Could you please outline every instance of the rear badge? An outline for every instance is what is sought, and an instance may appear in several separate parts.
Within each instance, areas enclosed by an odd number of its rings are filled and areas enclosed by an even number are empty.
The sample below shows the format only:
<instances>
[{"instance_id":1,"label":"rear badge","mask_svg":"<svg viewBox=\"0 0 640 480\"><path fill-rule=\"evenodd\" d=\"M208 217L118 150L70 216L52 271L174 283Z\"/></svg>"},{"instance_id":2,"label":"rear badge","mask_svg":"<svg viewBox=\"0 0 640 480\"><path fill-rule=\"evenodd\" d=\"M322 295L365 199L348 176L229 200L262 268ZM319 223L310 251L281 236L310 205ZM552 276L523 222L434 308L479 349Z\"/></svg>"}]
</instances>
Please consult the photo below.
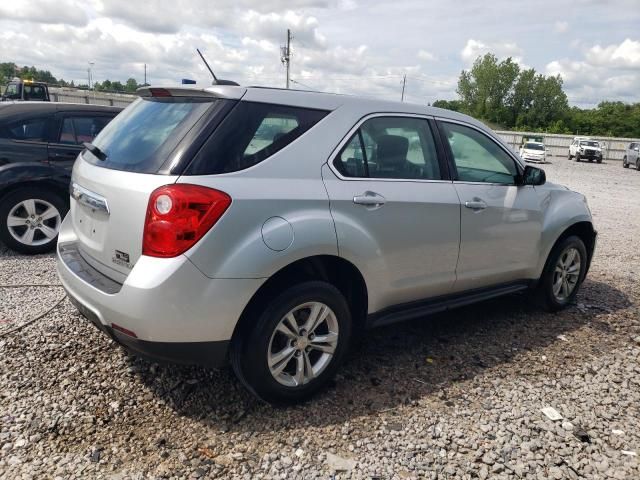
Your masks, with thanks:
<instances>
[{"instance_id":1,"label":"rear badge","mask_svg":"<svg viewBox=\"0 0 640 480\"><path fill-rule=\"evenodd\" d=\"M127 268L132 270L133 266L130 262L130 257L128 253L117 250L115 250L115 254L112 258L112 262L120 266L126 267Z\"/></svg>"}]
</instances>

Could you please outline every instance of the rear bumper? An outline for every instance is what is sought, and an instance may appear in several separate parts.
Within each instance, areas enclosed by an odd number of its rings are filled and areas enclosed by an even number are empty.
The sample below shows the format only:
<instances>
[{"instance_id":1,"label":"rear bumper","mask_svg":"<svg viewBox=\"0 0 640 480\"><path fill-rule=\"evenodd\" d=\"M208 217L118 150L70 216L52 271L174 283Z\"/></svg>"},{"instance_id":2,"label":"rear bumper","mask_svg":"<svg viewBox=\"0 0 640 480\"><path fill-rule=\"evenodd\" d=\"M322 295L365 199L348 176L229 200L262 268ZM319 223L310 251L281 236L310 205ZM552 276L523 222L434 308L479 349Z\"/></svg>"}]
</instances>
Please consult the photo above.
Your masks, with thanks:
<instances>
[{"instance_id":1,"label":"rear bumper","mask_svg":"<svg viewBox=\"0 0 640 480\"><path fill-rule=\"evenodd\" d=\"M70 233L66 219L61 228L60 243L57 250L57 270L62 284L78 310L101 330L117 342L133 352L155 360L216 366L223 362L228 344L238 321L246 305L264 281L263 279L212 279L205 276L184 256L168 259L140 257L124 282L120 284L106 277L92 266L82 260L82 256ZM116 327L133 332L135 336L124 333ZM77 254L69 254L75 248Z\"/></svg>"},{"instance_id":2,"label":"rear bumper","mask_svg":"<svg viewBox=\"0 0 640 480\"><path fill-rule=\"evenodd\" d=\"M163 363L195 364L215 368L219 368L226 364L229 341L193 342L158 342L141 340L118 331L109 326L102 324L97 316L77 299L69 294L70 301L86 319L90 321L95 327L127 350L136 355L151 361Z\"/></svg>"}]
</instances>

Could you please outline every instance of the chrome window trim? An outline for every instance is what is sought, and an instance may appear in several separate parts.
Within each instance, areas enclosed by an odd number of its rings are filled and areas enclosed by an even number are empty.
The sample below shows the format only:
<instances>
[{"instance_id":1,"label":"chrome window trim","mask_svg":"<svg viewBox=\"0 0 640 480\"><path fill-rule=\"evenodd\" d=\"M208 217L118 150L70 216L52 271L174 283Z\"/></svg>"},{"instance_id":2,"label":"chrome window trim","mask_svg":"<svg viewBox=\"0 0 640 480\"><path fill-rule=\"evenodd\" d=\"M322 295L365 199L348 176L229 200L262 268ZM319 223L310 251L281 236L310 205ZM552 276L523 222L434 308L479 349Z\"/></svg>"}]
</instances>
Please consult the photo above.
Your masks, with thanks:
<instances>
[{"instance_id":1,"label":"chrome window trim","mask_svg":"<svg viewBox=\"0 0 640 480\"><path fill-rule=\"evenodd\" d=\"M326 163L339 180L344 181L370 181L422 183L445 183L452 184L451 180L418 179L390 178L360 177L345 177L335 168L334 161L345 146L362 125L364 123L372 118L387 117L414 118L421 119L427 121L434 118L432 115L426 115L410 113L390 112L379 112L368 114L360 119L347 133L332 152L329 157ZM431 132L435 142L435 133Z\"/></svg>"}]
</instances>

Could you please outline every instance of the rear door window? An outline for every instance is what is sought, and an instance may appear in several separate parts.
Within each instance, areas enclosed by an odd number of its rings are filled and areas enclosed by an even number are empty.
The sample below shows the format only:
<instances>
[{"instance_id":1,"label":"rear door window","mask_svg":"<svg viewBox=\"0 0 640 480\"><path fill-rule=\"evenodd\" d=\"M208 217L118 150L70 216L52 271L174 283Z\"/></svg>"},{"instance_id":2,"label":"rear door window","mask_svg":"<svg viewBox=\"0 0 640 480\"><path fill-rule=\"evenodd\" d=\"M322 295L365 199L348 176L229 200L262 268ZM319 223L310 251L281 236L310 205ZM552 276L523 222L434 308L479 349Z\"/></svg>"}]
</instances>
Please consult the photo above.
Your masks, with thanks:
<instances>
[{"instance_id":1,"label":"rear door window","mask_svg":"<svg viewBox=\"0 0 640 480\"><path fill-rule=\"evenodd\" d=\"M111 117L103 116L98 116L94 117L88 116L67 116L63 120L58 142L64 144L82 144L86 142L91 143L100 132L106 125L110 121Z\"/></svg>"},{"instance_id":2,"label":"rear door window","mask_svg":"<svg viewBox=\"0 0 640 480\"><path fill-rule=\"evenodd\" d=\"M191 175L218 174L243 170L259 163L291 143L327 115L327 111L262 103L241 101L235 107L227 116L188 167L185 173Z\"/></svg>"},{"instance_id":3,"label":"rear door window","mask_svg":"<svg viewBox=\"0 0 640 480\"><path fill-rule=\"evenodd\" d=\"M376 117L365 121L334 161L334 166L344 177L365 177L389 179L426 180L438 180L442 179L434 139L427 119L408 117Z\"/></svg>"},{"instance_id":4,"label":"rear door window","mask_svg":"<svg viewBox=\"0 0 640 480\"><path fill-rule=\"evenodd\" d=\"M47 123L48 117L42 117L40 118L36 118L26 119L10 123L7 127L6 131L9 137L15 140L26 141L38 141L43 142L47 140L46 137Z\"/></svg>"},{"instance_id":5,"label":"rear door window","mask_svg":"<svg viewBox=\"0 0 640 480\"><path fill-rule=\"evenodd\" d=\"M102 130L92 143L106 155L105 161L100 161L87 151L82 154L84 159L101 167L143 173L157 173L171 153L186 134L219 100L209 98L187 97L146 97L138 99L121 113ZM80 136L90 136L91 131L85 122L83 125L77 125Z\"/></svg>"}]
</instances>

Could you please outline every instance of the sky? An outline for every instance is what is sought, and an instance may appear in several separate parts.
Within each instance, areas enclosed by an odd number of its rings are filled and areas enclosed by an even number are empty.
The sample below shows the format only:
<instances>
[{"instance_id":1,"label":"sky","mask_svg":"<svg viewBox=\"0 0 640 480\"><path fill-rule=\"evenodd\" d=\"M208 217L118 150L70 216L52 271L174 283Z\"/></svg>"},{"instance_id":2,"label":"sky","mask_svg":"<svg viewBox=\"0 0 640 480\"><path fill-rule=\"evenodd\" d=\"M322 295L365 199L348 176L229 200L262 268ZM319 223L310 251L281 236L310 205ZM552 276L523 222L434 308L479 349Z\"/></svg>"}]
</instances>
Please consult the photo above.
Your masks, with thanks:
<instances>
[{"instance_id":1,"label":"sky","mask_svg":"<svg viewBox=\"0 0 640 480\"><path fill-rule=\"evenodd\" d=\"M285 43L287 27L293 33L291 67L292 87L400 100L403 78L406 74L405 101L425 104L440 99L456 99L456 84L461 71L470 67L476 57L490 51L500 58L512 57L524 68L535 68L538 73L561 75L571 105L588 108L606 99L640 103L640 0L540 0L536 1L480 0L214 0L31 0L0 3L0 62L13 62L51 71L55 76L85 84L90 61L95 81L135 79L143 83L145 62L150 84L172 84L189 77L204 86L211 84L211 77L194 50L200 47L219 78L232 79L243 85L285 86L285 70L280 60L280 47Z\"/></svg>"}]
</instances>

